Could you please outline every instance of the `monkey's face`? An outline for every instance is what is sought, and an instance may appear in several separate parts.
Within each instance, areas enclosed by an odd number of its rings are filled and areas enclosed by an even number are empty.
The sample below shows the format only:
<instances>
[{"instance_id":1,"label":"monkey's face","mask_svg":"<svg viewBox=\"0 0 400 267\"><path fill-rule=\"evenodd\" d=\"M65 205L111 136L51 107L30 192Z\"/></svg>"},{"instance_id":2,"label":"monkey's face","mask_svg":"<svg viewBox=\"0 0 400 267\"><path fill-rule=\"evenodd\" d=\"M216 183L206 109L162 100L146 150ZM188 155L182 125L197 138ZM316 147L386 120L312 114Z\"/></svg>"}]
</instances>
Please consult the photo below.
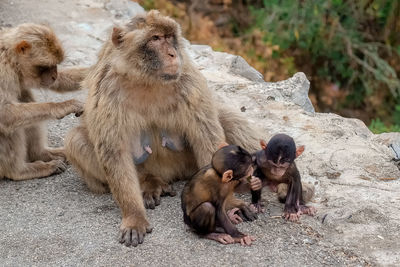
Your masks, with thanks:
<instances>
[{"instance_id":1,"label":"monkey's face","mask_svg":"<svg viewBox=\"0 0 400 267\"><path fill-rule=\"evenodd\" d=\"M36 70L35 70L40 80L40 85L47 87L54 83L54 82L57 78L57 66L55 65L51 66L35 66Z\"/></svg>"},{"instance_id":2,"label":"monkey's face","mask_svg":"<svg viewBox=\"0 0 400 267\"><path fill-rule=\"evenodd\" d=\"M291 163L289 159L280 159L276 160L267 160L266 165L264 169L268 172L269 172L269 177L274 179L278 179L282 177L286 172L292 162Z\"/></svg>"},{"instance_id":3,"label":"monkey's face","mask_svg":"<svg viewBox=\"0 0 400 267\"><path fill-rule=\"evenodd\" d=\"M163 33L157 33L152 35L146 44L143 48L144 63L146 64L146 68L150 75L155 75L159 79L165 81L173 81L178 79L180 75L181 71L181 58L178 51L178 46L176 38L174 34L170 33L165 34Z\"/></svg>"},{"instance_id":4,"label":"monkey's face","mask_svg":"<svg viewBox=\"0 0 400 267\"><path fill-rule=\"evenodd\" d=\"M60 43L50 28L42 25L31 25L21 25L18 30L22 32L21 35L27 39L18 42L15 47L17 54L20 71L20 76L25 87L29 88L36 87L47 87L54 83L57 78L57 66L64 58L64 53Z\"/></svg>"}]
</instances>

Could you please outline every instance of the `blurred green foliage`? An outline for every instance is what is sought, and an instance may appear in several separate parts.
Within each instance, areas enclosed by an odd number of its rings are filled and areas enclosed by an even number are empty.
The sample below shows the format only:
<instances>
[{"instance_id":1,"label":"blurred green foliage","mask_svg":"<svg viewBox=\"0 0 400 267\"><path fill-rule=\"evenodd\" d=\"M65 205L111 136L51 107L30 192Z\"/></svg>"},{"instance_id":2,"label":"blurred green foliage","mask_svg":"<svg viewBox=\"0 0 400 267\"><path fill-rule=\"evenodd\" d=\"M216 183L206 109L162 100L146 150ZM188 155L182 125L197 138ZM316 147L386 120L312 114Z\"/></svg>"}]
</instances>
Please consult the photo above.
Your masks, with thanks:
<instances>
[{"instance_id":1,"label":"blurred green foliage","mask_svg":"<svg viewBox=\"0 0 400 267\"><path fill-rule=\"evenodd\" d=\"M357 1L335 0L265 0L249 8L254 18L254 24L248 31L258 29L264 33L263 39L267 44L280 46L276 52L279 57L286 57L289 51L296 50L308 60L307 64L312 64L315 75L338 85L340 89L346 91L346 98L340 105L347 108L362 108L367 104L366 99L384 88L389 92L390 101L386 102L385 98L382 98L382 108L390 109L386 113L392 118L384 118L385 123L389 121L392 126L386 127L380 118L372 120L370 128L373 132L392 131L400 131L400 82L393 64L399 64L399 61L391 62L392 56L400 56L400 41L398 29L399 23L400 1L378 0L361 0Z\"/></svg>"}]
</instances>

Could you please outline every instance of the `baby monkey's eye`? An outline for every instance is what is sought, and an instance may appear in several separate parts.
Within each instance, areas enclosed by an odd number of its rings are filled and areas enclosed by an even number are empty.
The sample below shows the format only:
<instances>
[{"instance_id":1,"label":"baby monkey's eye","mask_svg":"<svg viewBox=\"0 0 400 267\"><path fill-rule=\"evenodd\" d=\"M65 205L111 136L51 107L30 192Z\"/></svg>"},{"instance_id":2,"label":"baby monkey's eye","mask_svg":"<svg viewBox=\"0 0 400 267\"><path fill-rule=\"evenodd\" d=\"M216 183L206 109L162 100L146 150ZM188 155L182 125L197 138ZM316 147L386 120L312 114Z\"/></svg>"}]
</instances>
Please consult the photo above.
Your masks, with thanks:
<instances>
[{"instance_id":1,"label":"baby monkey's eye","mask_svg":"<svg viewBox=\"0 0 400 267\"><path fill-rule=\"evenodd\" d=\"M153 37L152 35L152 40L156 41L159 40L160 40L160 36L156 35L154 35Z\"/></svg>"}]
</instances>

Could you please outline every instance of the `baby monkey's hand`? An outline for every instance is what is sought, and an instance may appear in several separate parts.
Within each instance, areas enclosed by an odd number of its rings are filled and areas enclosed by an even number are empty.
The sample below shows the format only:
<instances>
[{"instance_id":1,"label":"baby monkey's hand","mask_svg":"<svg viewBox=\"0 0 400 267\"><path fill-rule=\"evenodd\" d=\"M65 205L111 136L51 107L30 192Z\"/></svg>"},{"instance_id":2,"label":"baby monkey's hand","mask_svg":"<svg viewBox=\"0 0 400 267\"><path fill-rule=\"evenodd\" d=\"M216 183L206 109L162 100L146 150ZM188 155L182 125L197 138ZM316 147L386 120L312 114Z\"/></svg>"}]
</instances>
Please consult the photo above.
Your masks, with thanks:
<instances>
[{"instance_id":1,"label":"baby monkey's hand","mask_svg":"<svg viewBox=\"0 0 400 267\"><path fill-rule=\"evenodd\" d=\"M256 190L260 190L262 187L262 183L261 179L257 178L259 177L252 176L248 178L248 179L250 186L251 190L256 191Z\"/></svg>"}]
</instances>

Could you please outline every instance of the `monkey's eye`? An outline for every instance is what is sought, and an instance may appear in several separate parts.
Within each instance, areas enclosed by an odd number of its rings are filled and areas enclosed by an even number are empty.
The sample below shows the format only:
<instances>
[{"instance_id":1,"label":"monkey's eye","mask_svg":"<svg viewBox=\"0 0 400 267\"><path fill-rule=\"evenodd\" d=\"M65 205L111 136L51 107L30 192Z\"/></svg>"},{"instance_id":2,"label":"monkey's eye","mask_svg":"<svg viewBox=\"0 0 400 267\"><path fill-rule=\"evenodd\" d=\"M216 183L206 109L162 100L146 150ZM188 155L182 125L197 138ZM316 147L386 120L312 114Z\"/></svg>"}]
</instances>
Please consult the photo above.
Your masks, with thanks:
<instances>
[{"instance_id":1,"label":"monkey's eye","mask_svg":"<svg viewBox=\"0 0 400 267\"><path fill-rule=\"evenodd\" d=\"M155 41L160 40L160 36L156 35L154 35L153 37L152 35L152 40Z\"/></svg>"}]
</instances>

